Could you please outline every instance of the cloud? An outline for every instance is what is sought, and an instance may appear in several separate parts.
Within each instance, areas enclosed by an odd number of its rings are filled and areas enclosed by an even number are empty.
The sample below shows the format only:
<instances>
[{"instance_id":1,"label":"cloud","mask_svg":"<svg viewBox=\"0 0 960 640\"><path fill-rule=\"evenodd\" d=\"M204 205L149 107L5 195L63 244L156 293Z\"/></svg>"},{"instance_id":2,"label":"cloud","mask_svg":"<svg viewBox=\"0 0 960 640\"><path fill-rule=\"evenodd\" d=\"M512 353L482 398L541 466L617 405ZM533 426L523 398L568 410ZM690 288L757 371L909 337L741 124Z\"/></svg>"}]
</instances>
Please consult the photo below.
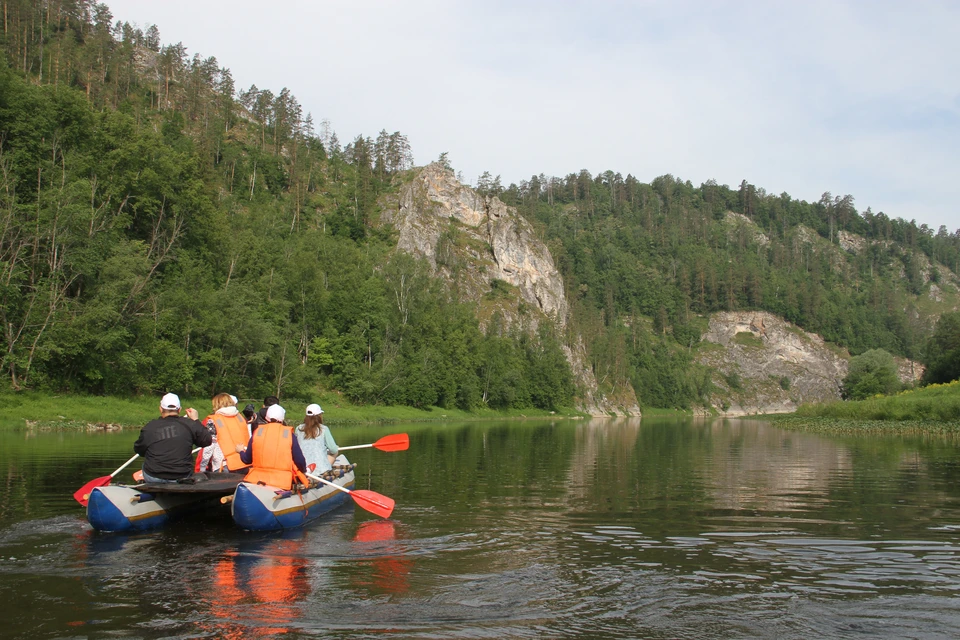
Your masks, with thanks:
<instances>
[{"instance_id":1,"label":"cloud","mask_svg":"<svg viewBox=\"0 0 960 640\"><path fill-rule=\"evenodd\" d=\"M342 141L384 130L407 133L418 162L427 162L445 151L469 181L487 169L510 183L541 173L561 176L586 168L594 173L610 169L648 181L666 172L699 183L711 178L735 186L743 178L768 191L816 201L824 191L854 195L859 207L956 229L956 215L960 102L960 6L950 2L563 2L309 2L261 3L109 0L116 19L158 24L164 42L182 41L192 51L214 56L232 71L239 87L290 88L317 122L328 117Z\"/></svg>"}]
</instances>

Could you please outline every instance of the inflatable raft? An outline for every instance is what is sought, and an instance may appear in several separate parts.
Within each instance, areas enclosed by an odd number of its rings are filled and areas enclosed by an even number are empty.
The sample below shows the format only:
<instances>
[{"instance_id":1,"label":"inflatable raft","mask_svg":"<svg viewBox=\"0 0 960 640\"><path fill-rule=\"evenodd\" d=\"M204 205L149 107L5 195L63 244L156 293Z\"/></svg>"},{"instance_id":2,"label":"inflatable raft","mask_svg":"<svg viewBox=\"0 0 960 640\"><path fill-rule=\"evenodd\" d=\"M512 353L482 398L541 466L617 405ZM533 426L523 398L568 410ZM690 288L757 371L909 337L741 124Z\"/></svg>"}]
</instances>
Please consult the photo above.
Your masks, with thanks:
<instances>
[{"instance_id":1,"label":"inflatable raft","mask_svg":"<svg viewBox=\"0 0 960 640\"><path fill-rule=\"evenodd\" d=\"M234 522L243 529L258 531L289 529L302 526L320 517L350 500L349 494L324 484L296 490L285 491L271 486L241 482L236 488L231 504ZM354 468L341 455L332 474L324 477L342 488L352 490L355 484Z\"/></svg>"},{"instance_id":2,"label":"inflatable raft","mask_svg":"<svg viewBox=\"0 0 960 640\"><path fill-rule=\"evenodd\" d=\"M94 530L116 532L147 530L163 526L172 519L212 504L219 506L220 498L233 493L243 478L241 474L219 473L196 473L190 483L122 485L109 485L92 489L87 506L87 517Z\"/></svg>"}]
</instances>

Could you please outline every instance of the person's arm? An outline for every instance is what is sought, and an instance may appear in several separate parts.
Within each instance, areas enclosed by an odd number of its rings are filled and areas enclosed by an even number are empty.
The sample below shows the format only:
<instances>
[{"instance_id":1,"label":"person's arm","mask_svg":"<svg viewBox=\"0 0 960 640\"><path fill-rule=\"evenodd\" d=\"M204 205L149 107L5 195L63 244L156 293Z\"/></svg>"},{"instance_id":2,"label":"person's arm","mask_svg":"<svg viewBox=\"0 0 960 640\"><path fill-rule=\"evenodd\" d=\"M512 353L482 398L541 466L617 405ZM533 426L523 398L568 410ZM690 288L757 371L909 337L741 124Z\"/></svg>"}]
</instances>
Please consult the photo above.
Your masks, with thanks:
<instances>
[{"instance_id":1,"label":"person's arm","mask_svg":"<svg viewBox=\"0 0 960 640\"><path fill-rule=\"evenodd\" d=\"M304 455L300 447L298 439L295 436L292 441L292 454L295 465L301 472L306 473L308 472L306 460Z\"/></svg>"},{"instance_id":2,"label":"person's arm","mask_svg":"<svg viewBox=\"0 0 960 640\"><path fill-rule=\"evenodd\" d=\"M198 420L189 418L181 418L181 422L187 425L193 437L193 442L194 446L209 447L213 441L212 433L201 423Z\"/></svg>"},{"instance_id":3,"label":"person's arm","mask_svg":"<svg viewBox=\"0 0 960 640\"><path fill-rule=\"evenodd\" d=\"M253 437L251 436L246 446L241 449L241 445L237 445L237 449L240 456L242 462L246 464L252 464L253 442Z\"/></svg>"},{"instance_id":4,"label":"person's arm","mask_svg":"<svg viewBox=\"0 0 960 640\"><path fill-rule=\"evenodd\" d=\"M141 456L145 455L147 450L147 446L145 442L144 434L144 430L142 428L137 441L134 443L133 448L134 452Z\"/></svg>"},{"instance_id":5,"label":"person's arm","mask_svg":"<svg viewBox=\"0 0 960 640\"><path fill-rule=\"evenodd\" d=\"M324 429L324 438L327 449L330 454L335 457L339 454L339 450L338 446L333 437L331 430L325 424Z\"/></svg>"}]
</instances>

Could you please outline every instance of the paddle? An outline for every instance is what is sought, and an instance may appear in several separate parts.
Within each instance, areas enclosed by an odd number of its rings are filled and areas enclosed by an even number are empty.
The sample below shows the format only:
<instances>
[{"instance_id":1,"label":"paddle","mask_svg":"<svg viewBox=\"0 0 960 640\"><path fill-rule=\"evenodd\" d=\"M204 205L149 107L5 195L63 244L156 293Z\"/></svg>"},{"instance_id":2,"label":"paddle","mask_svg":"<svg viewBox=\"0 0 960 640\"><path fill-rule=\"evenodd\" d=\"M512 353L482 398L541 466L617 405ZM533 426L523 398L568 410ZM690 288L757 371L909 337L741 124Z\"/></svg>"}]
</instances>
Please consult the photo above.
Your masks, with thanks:
<instances>
[{"instance_id":1,"label":"paddle","mask_svg":"<svg viewBox=\"0 0 960 640\"><path fill-rule=\"evenodd\" d=\"M93 479L84 485L73 494L74 499L82 506L86 507L93 489L109 485L113 477L136 460L140 454L136 454L109 475ZM197 446L191 453L195 453L202 448Z\"/></svg>"},{"instance_id":2,"label":"paddle","mask_svg":"<svg viewBox=\"0 0 960 640\"><path fill-rule=\"evenodd\" d=\"M311 478L345 493L349 494L360 507L382 518L389 518L395 506L395 501L387 496L368 490L350 490L313 474L307 473L307 477Z\"/></svg>"},{"instance_id":3,"label":"paddle","mask_svg":"<svg viewBox=\"0 0 960 640\"><path fill-rule=\"evenodd\" d=\"M86 507L88 503L89 497L93 489L109 485L113 477L137 459L140 454L136 454L121 466L109 475L96 478L90 481L84 485L73 494L74 499L78 501L80 505Z\"/></svg>"},{"instance_id":4,"label":"paddle","mask_svg":"<svg viewBox=\"0 0 960 640\"><path fill-rule=\"evenodd\" d=\"M391 452L407 450L409 447L409 436L405 433L400 434L394 434L382 437L374 443L368 444L339 447L340 451L373 447L383 451Z\"/></svg>"}]
</instances>

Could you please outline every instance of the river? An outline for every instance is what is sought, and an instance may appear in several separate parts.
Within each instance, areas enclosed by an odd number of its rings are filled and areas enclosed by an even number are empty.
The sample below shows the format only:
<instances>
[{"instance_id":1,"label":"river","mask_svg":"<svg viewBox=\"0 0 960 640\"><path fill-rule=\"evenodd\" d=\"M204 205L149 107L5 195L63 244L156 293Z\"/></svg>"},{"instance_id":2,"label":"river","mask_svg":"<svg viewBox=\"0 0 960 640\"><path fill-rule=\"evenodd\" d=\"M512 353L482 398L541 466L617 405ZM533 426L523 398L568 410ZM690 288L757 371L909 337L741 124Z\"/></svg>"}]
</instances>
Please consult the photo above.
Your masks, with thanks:
<instances>
[{"instance_id":1,"label":"river","mask_svg":"<svg viewBox=\"0 0 960 640\"><path fill-rule=\"evenodd\" d=\"M237 531L229 519L213 515L180 521L161 531L134 535L93 533L70 494L87 480L109 473L129 457L136 431L108 434L0 430L0 636L11 638L244 638L253 637L432 638L575 637L608 638L960 638L960 467L957 444L937 439L833 438L782 431L761 420L658 420L530 421L347 427L334 430L340 445L368 443L389 432L407 431L412 439L409 452L353 451L358 485L395 498L394 518L384 521L350 505L301 530L269 535ZM134 466L117 477L127 481Z\"/></svg>"}]
</instances>

